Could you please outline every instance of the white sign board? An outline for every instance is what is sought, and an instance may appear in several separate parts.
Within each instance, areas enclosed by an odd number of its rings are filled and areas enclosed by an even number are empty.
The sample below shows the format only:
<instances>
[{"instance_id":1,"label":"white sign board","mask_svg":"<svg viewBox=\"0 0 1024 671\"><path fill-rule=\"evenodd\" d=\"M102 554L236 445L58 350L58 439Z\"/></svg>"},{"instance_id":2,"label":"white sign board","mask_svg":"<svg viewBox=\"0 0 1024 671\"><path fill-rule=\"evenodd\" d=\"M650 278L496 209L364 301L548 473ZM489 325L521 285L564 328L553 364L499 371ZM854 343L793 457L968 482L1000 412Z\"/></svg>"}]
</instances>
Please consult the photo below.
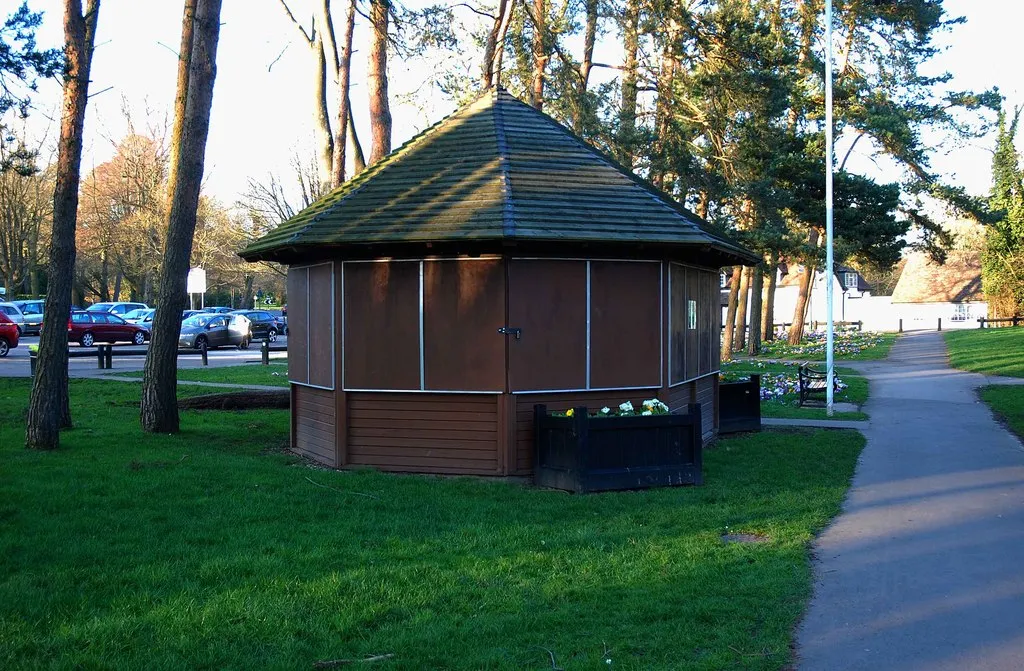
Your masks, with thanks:
<instances>
[{"instance_id":1,"label":"white sign board","mask_svg":"<svg viewBox=\"0 0 1024 671\"><path fill-rule=\"evenodd\" d=\"M201 268L193 268L189 270L187 277L187 293L192 294L198 293L201 294L207 290L206 273L205 269Z\"/></svg>"}]
</instances>

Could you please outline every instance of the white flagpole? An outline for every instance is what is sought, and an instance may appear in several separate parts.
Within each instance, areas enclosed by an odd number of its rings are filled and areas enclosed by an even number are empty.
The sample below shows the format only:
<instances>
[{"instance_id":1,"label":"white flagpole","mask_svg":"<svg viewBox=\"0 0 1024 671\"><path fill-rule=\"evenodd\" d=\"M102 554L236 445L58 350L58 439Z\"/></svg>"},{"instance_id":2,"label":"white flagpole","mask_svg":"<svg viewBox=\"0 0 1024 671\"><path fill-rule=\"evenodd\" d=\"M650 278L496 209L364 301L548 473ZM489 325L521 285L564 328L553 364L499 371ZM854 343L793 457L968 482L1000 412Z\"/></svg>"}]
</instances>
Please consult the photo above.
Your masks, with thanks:
<instances>
[{"instance_id":1,"label":"white flagpole","mask_svg":"<svg viewBox=\"0 0 1024 671\"><path fill-rule=\"evenodd\" d=\"M826 269L825 276L827 291L827 331L826 336L827 398L827 416L834 415L834 337L833 300L835 276L834 267L833 232L833 115L832 105L833 93L832 81L833 77L832 14L832 0L825 0L826 43L825 109L826 169Z\"/></svg>"}]
</instances>

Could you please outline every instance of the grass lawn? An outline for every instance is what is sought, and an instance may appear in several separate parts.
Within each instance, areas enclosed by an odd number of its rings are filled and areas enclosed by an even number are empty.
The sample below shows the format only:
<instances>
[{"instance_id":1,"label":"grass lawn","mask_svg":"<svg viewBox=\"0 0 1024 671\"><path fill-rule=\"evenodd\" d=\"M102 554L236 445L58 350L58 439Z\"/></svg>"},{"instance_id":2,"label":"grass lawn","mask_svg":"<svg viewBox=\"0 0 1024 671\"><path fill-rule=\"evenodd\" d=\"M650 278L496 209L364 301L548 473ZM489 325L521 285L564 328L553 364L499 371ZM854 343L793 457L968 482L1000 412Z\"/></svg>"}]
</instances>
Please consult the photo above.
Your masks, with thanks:
<instances>
[{"instance_id":1,"label":"grass lawn","mask_svg":"<svg viewBox=\"0 0 1024 671\"><path fill-rule=\"evenodd\" d=\"M138 386L73 378L71 388L76 428L65 433L58 453L35 453L21 449L28 380L0 380L0 667L173 668L309 668L317 661L394 655L371 665L376 669L473 668L524 669L582 668L671 669L782 669L790 662L791 634L811 592L808 542L838 512L864 440L856 431L765 432L722 441L705 455L705 487L576 496L498 481L317 470L281 450L289 433L287 411L185 412L179 436L143 435L137 427ZM755 532L769 537L763 544L725 544L722 533Z\"/></svg>"},{"instance_id":2,"label":"grass lawn","mask_svg":"<svg viewBox=\"0 0 1024 671\"><path fill-rule=\"evenodd\" d=\"M855 361L878 360L886 358L899 334L847 331L836 333L834 355L836 361ZM763 343L759 357L765 358L798 361L825 361L825 335L819 331L807 335L799 346L791 346L782 338Z\"/></svg>"},{"instance_id":3,"label":"grass lawn","mask_svg":"<svg viewBox=\"0 0 1024 671\"><path fill-rule=\"evenodd\" d=\"M860 411L836 411L832 417L827 416L827 409L820 407L799 407L798 402L798 365L773 362L767 362L747 359L722 364L722 369L730 377L748 375L752 373L762 374L762 387L767 388L781 385L783 377L788 392L775 398L761 400L762 417L777 418L859 420L868 419L868 415ZM848 387L835 393L835 401L855 404L861 407L867 400L869 391L867 378L857 373L854 369L836 366L835 370L838 377Z\"/></svg>"},{"instance_id":4,"label":"grass lawn","mask_svg":"<svg viewBox=\"0 0 1024 671\"><path fill-rule=\"evenodd\" d=\"M178 380L222 383L244 385L255 385L288 387L287 360L272 360L267 367L260 364L248 364L232 366L197 368L178 368ZM142 378L142 371L134 371L118 374L127 377Z\"/></svg>"},{"instance_id":5,"label":"grass lawn","mask_svg":"<svg viewBox=\"0 0 1024 671\"><path fill-rule=\"evenodd\" d=\"M1024 377L1024 327L1008 327L1007 328L946 331L944 335L949 352L951 365L957 368L974 372L1019 377Z\"/></svg>"},{"instance_id":6,"label":"grass lawn","mask_svg":"<svg viewBox=\"0 0 1024 671\"><path fill-rule=\"evenodd\" d=\"M980 390L981 397L1010 428L1015 433L1024 441L1024 385L1018 386L991 385L984 387Z\"/></svg>"}]
</instances>

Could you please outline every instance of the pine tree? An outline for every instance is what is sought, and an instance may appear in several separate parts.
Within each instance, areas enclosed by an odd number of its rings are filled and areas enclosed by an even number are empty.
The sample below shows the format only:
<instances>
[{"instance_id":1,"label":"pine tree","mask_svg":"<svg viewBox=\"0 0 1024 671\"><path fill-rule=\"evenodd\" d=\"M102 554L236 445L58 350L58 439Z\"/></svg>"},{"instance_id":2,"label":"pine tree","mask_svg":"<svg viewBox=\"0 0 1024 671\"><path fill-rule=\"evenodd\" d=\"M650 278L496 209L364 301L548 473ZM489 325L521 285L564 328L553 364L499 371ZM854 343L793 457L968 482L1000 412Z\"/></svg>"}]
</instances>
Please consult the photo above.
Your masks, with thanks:
<instances>
[{"instance_id":1,"label":"pine tree","mask_svg":"<svg viewBox=\"0 0 1024 671\"><path fill-rule=\"evenodd\" d=\"M1008 125L1004 113L999 116L997 141L992 163L993 186L989 203L998 218L987 228L982 272L984 289L993 317L1006 317L1024 314L1024 175L1014 143L1021 110L1016 108Z\"/></svg>"}]
</instances>

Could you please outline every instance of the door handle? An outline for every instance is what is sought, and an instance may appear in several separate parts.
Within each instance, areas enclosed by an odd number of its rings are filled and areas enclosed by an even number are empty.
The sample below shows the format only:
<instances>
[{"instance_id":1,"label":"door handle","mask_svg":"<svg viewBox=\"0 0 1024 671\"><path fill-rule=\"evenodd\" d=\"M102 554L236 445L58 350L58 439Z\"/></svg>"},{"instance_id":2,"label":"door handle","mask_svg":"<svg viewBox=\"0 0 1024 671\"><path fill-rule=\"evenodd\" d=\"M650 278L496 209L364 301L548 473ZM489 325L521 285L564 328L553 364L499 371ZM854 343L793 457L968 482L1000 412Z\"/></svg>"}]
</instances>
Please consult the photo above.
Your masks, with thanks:
<instances>
[{"instance_id":1,"label":"door handle","mask_svg":"<svg viewBox=\"0 0 1024 671\"><path fill-rule=\"evenodd\" d=\"M521 336L521 328L505 327L501 327L497 329L497 333L504 335L513 335L517 341Z\"/></svg>"}]
</instances>

